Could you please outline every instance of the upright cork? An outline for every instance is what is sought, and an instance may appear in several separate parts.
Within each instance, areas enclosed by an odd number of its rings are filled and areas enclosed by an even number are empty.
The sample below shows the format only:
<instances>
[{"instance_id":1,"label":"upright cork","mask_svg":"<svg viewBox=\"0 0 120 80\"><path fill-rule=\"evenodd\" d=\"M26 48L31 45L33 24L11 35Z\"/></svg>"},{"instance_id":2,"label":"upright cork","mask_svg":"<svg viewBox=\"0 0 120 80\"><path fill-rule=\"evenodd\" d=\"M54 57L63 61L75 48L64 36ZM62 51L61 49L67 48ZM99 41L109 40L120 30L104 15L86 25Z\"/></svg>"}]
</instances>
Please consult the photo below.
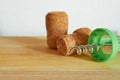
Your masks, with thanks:
<instances>
[{"instance_id":1,"label":"upright cork","mask_svg":"<svg viewBox=\"0 0 120 80\"><path fill-rule=\"evenodd\" d=\"M46 23L47 37L47 43L50 49L51 48L56 49L57 48L56 45L56 41L59 36L66 35L68 31L68 15L64 12L49 12L46 16Z\"/></svg>"}]
</instances>

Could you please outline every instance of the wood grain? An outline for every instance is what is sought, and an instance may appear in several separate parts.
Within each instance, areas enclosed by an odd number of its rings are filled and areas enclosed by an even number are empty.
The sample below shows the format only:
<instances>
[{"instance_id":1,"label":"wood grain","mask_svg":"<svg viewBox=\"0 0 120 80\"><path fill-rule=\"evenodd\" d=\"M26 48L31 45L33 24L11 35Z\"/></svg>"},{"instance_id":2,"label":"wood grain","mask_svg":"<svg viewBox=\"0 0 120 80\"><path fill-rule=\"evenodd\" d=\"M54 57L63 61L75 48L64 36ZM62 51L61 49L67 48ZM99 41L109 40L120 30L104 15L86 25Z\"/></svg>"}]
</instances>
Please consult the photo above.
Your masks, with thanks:
<instances>
[{"instance_id":1,"label":"wood grain","mask_svg":"<svg viewBox=\"0 0 120 80\"><path fill-rule=\"evenodd\" d=\"M50 79L54 80L58 79L59 80L70 79L68 80L80 79L84 80L87 79L91 80L92 79L97 80L98 78L104 80L108 79L111 80L116 80L119 78L120 68L120 56L119 52L118 55L112 60L105 62L99 63L101 62L96 62L89 56L82 55L82 56L73 55L71 56L65 56L59 55L57 50L51 49L49 49L46 43L46 38L42 37L1 37L0 40L0 80L13 80L13 78L16 80L25 80L27 79L32 80L36 79L37 80L43 79L46 80Z\"/></svg>"}]
</instances>

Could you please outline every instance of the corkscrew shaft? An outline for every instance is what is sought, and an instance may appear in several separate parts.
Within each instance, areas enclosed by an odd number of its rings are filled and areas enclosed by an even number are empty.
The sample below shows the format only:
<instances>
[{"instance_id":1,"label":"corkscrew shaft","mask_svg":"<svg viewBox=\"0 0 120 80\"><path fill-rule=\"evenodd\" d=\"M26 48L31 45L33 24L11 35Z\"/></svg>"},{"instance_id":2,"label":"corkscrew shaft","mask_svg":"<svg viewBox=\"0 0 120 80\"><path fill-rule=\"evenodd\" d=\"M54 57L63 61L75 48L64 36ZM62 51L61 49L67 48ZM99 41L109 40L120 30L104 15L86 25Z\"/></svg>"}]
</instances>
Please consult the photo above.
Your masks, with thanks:
<instances>
[{"instance_id":1,"label":"corkscrew shaft","mask_svg":"<svg viewBox=\"0 0 120 80\"><path fill-rule=\"evenodd\" d=\"M90 54L93 59L99 62L103 62L111 59L115 57L116 56L118 51L120 51L120 37L116 37L114 33L113 34L110 30L103 28L97 28L99 29L95 29L94 32L93 30L89 37L88 41L88 45L85 45L75 46L71 48L70 48L69 52L72 53L73 51L77 51L75 52L79 55L84 54ZM104 51L104 46L111 46L111 52L107 53L107 51Z\"/></svg>"},{"instance_id":2,"label":"corkscrew shaft","mask_svg":"<svg viewBox=\"0 0 120 80\"><path fill-rule=\"evenodd\" d=\"M99 49L97 48L102 46L99 46L98 46L94 44L91 45L89 44L85 45L75 46L69 49L71 50L69 52L71 53L74 49L78 55L86 54L90 54L91 53L95 50L97 51ZM103 41L101 43L103 48L104 45L105 46L112 46L112 44L110 43L112 43L110 39L108 38L100 40ZM118 39L118 46L119 44L118 48L119 46L119 52L120 50L120 39Z\"/></svg>"},{"instance_id":3,"label":"corkscrew shaft","mask_svg":"<svg viewBox=\"0 0 120 80\"><path fill-rule=\"evenodd\" d=\"M111 38L102 38L99 43L100 45L107 46L112 46L112 42ZM118 48L117 46L118 51L120 51L120 37L117 38L117 42L118 46L117 44Z\"/></svg>"}]
</instances>

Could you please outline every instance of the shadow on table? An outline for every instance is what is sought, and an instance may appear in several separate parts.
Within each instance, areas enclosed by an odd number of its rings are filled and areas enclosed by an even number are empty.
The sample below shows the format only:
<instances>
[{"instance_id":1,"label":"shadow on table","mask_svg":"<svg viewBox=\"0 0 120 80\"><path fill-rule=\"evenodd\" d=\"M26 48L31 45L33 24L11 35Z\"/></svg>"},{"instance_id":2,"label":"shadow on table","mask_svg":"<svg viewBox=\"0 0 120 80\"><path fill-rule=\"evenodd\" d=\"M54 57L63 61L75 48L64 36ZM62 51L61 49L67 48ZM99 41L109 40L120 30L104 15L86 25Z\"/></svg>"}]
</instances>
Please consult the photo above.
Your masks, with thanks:
<instances>
[{"instance_id":1,"label":"shadow on table","mask_svg":"<svg viewBox=\"0 0 120 80\"><path fill-rule=\"evenodd\" d=\"M61 56L66 57L57 53L59 52L55 49L51 49L47 46L46 42L46 38L45 37L41 38L37 37L21 37L23 38L19 37L18 38L14 37L16 38L12 38L8 39L18 43L22 45L24 44L24 48L27 48L27 50L32 51L34 52L29 53L33 55L36 54L41 54L41 53L45 54L49 54L59 56ZM95 61L93 60L92 59L90 56L86 55L79 55L81 56L74 54L70 56L65 56L68 57L74 57L80 59L91 61Z\"/></svg>"}]
</instances>

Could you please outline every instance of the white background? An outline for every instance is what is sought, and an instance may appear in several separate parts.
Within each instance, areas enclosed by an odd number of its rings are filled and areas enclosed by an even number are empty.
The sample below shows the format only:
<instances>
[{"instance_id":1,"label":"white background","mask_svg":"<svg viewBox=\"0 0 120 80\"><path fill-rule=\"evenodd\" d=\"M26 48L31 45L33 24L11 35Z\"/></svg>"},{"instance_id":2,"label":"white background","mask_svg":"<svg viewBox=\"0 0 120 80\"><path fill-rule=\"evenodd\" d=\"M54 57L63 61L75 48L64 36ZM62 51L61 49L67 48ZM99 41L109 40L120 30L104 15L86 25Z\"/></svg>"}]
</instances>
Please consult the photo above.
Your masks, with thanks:
<instances>
[{"instance_id":1,"label":"white background","mask_svg":"<svg viewBox=\"0 0 120 80\"><path fill-rule=\"evenodd\" d=\"M46 36L45 17L46 14L51 11L65 11L69 16L69 33L71 33L76 29L82 27L88 27L92 29L93 30L96 28L100 27L104 27L107 28L120 35L120 0L0 0L0 36Z\"/></svg>"}]
</instances>

